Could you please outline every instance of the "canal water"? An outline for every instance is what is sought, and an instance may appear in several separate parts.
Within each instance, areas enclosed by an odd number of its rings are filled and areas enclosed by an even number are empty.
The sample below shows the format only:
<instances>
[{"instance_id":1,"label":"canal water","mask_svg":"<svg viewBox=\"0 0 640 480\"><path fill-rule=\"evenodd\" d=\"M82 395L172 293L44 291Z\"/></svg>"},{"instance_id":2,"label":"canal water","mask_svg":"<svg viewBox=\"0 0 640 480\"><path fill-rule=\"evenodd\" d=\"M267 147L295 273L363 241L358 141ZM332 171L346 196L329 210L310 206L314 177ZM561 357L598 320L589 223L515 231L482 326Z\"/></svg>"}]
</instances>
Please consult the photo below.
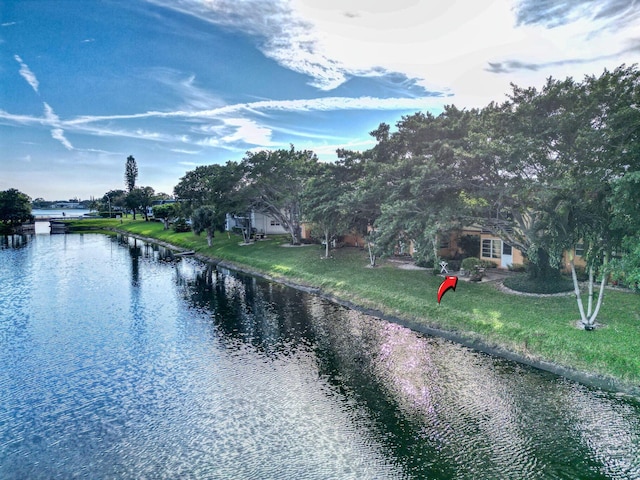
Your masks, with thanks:
<instances>
[{"instance_id":1,"label":"canal water","mask_svg":"<svg viewBox=\"0 0 640 480\"><path fill-rule=\"evenodd\" d=\"M219 269L130 238L75 234L3 237L0 252L0 479L140 478L251 479L640 479L640 404L637 399L583 386L559 377L469 349L442 339L429 337L279 285Z\"/></svg>"}]
</instances>

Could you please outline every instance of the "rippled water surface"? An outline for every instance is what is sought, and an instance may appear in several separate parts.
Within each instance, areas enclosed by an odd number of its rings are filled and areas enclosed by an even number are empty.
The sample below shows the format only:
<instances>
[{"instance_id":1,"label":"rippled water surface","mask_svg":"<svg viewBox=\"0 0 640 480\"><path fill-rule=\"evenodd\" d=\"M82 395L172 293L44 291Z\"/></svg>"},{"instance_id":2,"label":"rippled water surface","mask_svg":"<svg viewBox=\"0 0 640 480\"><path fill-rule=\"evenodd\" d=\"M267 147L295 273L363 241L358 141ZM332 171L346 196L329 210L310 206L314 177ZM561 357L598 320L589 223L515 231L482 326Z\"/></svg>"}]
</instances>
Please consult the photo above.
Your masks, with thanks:
<instances>
[{"instance_id":1,"label":"rippled water surface","mask_svg":"<svg viewBox=\"0 0 640 480\"><path fill-rule=\"evenodd\" d=\"M554 478L579 479L640 478L640 404L634 399L587 387L442 340L425 336L284 287L207 266L135 240L97 235L41 235L3 238L0 254L0 479L77 478L343 479Z\"/></svg>"}]
</instances>

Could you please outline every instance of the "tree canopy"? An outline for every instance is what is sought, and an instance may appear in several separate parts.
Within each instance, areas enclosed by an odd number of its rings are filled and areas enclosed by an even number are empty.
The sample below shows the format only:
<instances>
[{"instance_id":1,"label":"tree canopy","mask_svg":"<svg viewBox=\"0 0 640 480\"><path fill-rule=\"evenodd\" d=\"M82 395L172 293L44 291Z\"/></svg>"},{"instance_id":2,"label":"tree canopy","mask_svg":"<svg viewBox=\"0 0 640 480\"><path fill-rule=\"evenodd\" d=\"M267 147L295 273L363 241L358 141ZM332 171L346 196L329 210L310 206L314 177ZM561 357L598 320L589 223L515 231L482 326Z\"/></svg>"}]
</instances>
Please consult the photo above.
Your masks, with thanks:
<instances>
[{"instance_id":1,"label":"tree canopy","mask_svg":"<svg viewBox=\"0 0 640 480\"><path fill-rule=\"evenodd\" d=\"M160 219L163 221L164 229L168 230L170 221L178 216L179 206L175 203L165 203L167 204L154 205L152 208L154 218Z\"/></svg>"},{"instance_id":2,"label":"tree canopy","mask_svg":"<svg viewBox=\"0 0 640 480\"><path fill-rule=\"evenodd\" d=\"M185 215L189 215L199 207L205 205L209 205L213 207L216 213L215 221L216 229L223 231L225 223L225 214L243 213L246 208L246 202L240 192L241 186L240 181L244 175L243 165L230 161L223 165L216 165L200 166L184 175L174 189L175 198L179 201Z\"/></svg>"},{"instance_id":3,"label":"tree canopy","mask_svg":"<svg viewBox=\"0 0 640 480\"><path fill-rule=\"evenodd\" d=\"M197 208L193 213L191 218L193 231L196 235L200 235L202 232L206 232L207 238L207 243L210 248L212 245L212 240L214 236L217 223L215 207L208 205L204 205Z\"/></svg>"},{"instance_id":4,"label":"tree canopy","mask_svg":"<svg viewBox=\"0 0 640 480\"><path fill-rule=\"evenodd\" d=\"M300 240L302 216L302 196L308 182L315 174L318 163L316 155L312 152L307 150L297 151L293 146L288 150L262 151L255 153L248 152L243 162L245 174L242 180L244 198L248 199L248 206L269 215L276 220L290 233L292 244L299 244Z\"/></svg>"},{"instance_id":5,"label":"tree canopy","mask_svg":"<svg viewBox=\"0 0 640 480\"><path fill-rule=\"evenodd\" d=\"M589 76L580 81L569 78L563 80L549 79L540 89L514 86L506 101L475 110L461 110L451 105L438 115L426 112L402 117L393 128L384 122L370 133L377 143L366 151L337 150L337 161L322 163L308 150L285 149L270 151L249 152L241 162L200 167L184 175L174 192L192 212L202 205L214 205L219 224L224 213L243 213L251 209L270 215L289 231L293 243L300 242L300 225L303 220L313 223L327 245L334 236L354 229L371 239L372 253L392 255L401 244L412 244L417 258L437 262L439 238L460 227L478 225L524 253L530 277L540 283L558 276L561 268L575 268L571 252L578 243L584 245L588 276L601 278L601 292L609 271L608 261L623 250L633 251L638 241L640 188L640 74L636 66L623 66L598 76ZM582 321L591 324L597 314L598 306L587 305ZM617 262L617 268L631 274L627 263ZM562 265L565 253L569 251L569 265Z\"/></svg>"},{"instance_id":6,"label":"tree canopy","mask_svg":"<svg viewBox=\"0 0 640 480\"><path fill-rule=\"evenodd\" d=\"M22 192L14 188L3 191L0 191L0 222L6 226L12 228L23 223L33 221L33 217L31 213L31 198Z\"/></svg>"},{"instance_id":7,"label":"tree canopy","mask_svg":"<svg viewBox=\"0 0 640 480\"><path fill-rule=\"evenodd\" d=\"M142 213L146 220L148 220L148 209L152 206L154 194L154 189L149 186L145 187L135 187L127 196L125 202L126 206L132 210L134 219L136 218L136 210Z\"/></svg>"}]
</instances>

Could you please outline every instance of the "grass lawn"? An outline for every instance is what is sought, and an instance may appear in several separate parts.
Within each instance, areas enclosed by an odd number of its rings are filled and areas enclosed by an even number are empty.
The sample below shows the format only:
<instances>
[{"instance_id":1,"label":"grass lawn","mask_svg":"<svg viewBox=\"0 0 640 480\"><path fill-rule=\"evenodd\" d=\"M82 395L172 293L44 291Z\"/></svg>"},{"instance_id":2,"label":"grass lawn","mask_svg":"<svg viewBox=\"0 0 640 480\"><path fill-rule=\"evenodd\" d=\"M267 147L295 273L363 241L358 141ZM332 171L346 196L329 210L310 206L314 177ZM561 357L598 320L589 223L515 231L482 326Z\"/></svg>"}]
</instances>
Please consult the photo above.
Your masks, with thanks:
<instances>
[{"instance_id":1,"label":"grass lawn","mask_svg":"<svg viewBox=\"0 0 640 480\"><path fill-rule=\"evenodd\" d=\"M640 387L640 295L621 291L608 290L597 321L604 326L590 333L576 328L575 323L579 317L575 297L528 297L508 294L500 291L492 284L477 284L460 281L455 292L448 292L438 306L436 292L443 279L421 270L402 270L390 262L382 261L378 267L369 269L366 251L353 248L344 248L332 252L333 258L323 259L321 246L285 247L286 239L276 237L247 246L240 246L241 237L217 233L211 248L207 247L205 236L198 237L191 233L177 233L165 230L160 222L133 221L129 218L123 220L81 220L71 224L83 228L115 228L158 239L218 259L240 264L277 278L316 287L341 299L416 323L457 333L467 338L505 349L531 359L547 361L585 372L613 377L635 388Z\"/></svg>"}]
</instances>

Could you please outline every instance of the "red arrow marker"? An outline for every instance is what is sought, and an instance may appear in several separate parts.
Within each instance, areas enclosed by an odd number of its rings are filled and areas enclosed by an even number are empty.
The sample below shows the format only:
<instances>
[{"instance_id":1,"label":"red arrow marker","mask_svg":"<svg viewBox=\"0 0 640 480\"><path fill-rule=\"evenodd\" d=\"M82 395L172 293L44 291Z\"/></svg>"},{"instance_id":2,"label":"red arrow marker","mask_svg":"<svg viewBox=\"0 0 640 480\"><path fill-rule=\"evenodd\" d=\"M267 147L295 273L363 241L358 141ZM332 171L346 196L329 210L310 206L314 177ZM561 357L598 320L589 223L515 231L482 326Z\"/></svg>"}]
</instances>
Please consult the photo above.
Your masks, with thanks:
<instances>
[{"instance_id":1,"label":"red arrow marker","mask_svg":"<svg viewBox=\"0 0 640 480\"><path fill-rule=\"evenodd\" d=\"M449 289L453 289L455 291L458 279L458 276L446 276L444 281L440 285L438 290L437 297L438 303L440 303L442 297Z\"/></svg>"}]
</instances>

